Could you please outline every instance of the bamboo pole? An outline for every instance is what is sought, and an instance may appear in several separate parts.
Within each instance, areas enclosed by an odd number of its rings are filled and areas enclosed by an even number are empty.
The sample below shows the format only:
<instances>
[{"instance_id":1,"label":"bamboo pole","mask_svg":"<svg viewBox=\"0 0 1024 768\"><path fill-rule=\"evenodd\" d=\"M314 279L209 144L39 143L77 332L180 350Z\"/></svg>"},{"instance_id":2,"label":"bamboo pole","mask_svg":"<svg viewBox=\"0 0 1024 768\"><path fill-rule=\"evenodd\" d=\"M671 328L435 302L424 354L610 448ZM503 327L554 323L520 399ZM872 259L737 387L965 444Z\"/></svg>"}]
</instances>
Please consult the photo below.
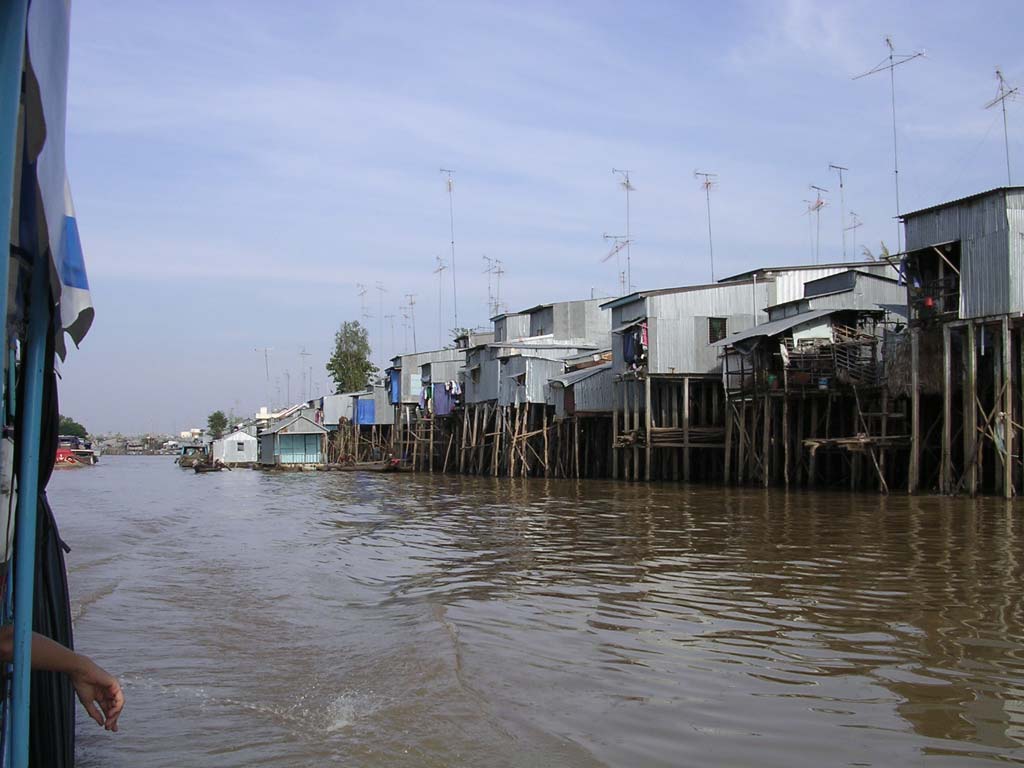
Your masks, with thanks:
<instances>
[{"instance_id":1,"label":"bamboo pole","mask_svg":"<svg viewBox=\"0 0 1024 768\"><path fill-rule=\"evenodd\" d=\"M645 384L645 431L646 435L645 444L645 480L649 482L651 480L652 464L652 451L651 428L653 424L651 389L651 378L649 375L644 378Z\"/></svg>"},{"instance_id":2,"label":"bamboo pole","mask_svg":"<svg viewBox=\"0 0 1024 768\"><path fill-rule=\"evenodd\" d=\"M908 493L914 494L919 489L920 461L920 388L919 369L920 347L920 332L919 328L912 328L911 333L911 451L908 478Z\"/></svg>"},{"instance_id":3,"label":"bamboo pole","mask_svg":"<svg viewBox=\"0 0 1024 768\"><path fill-rule=\"evenodd\" d=\"M731 483L732 442L733 420L733 411L732 404L726 395L725 404L725 433L724 440L725 444L724 453L724 461L723 480L726 485Z\"/></svg>"},{"instance_id":4,"label":"bamboo pole","mask_svg":"<svg viewBox=\"0 0 1024 768\"><path fill-rule=\"evenodd\" d=\"M540 406L542 409L543 425L543 451L544 455L543 464L544 477L549 478L549 448L548 421L547 406L543 404Z\"/></svg>"},{"instance_id":5,"label":"bamboo pole","mask_svg":"<svg viewBox=\"0 0 1024 768\"><path fill-rule=\"evenodd\" d=\"M965 397L969 397L969 407L965 409L966 424L965 429L965 450L964 459L966 475L968 494L973 497L977 494L978 474L977 462L974 458L977 454L978 433L977 426L977 353L976 348L977 328L974 320L969 320L967 329L968 337L967 342L968 358L966 367L968 380Z\"/></svg>"}]
</instances>

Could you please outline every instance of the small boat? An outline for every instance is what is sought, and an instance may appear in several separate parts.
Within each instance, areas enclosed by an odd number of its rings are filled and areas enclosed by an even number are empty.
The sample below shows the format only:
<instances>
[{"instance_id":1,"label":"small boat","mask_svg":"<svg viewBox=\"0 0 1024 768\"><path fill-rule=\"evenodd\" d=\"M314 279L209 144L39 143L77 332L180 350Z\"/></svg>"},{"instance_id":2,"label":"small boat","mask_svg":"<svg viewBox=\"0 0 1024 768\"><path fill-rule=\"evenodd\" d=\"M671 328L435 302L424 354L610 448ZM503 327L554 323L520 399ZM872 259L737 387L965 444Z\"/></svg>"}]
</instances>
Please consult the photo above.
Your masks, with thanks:
<instances>
[{"instance_id":1,"label":"small boat","mask_svg":"<svg viewBox=\"0 0 1024 768\"><path fill-rule=\"evenodd\" d=\"M183 469L188 469L200 464L208 462L209 452L207 445L197 444L188 444L181 446L179 457L174 461Z\"/></svg>"},{"instance_id":2,"label":"small boat","mask_svg":"<svg viewBox=\"0 0 1024 768\"><path fill-rule=\"evenodd\" d=\"M215 464L207 464L197 463L192 466L195 473L219 472L223 469L223 467Z\"/></svg>"},{"instance_id":3,"label":"small boat","mask_svg":"<svg viewBox=\"0 0 1024 768\"><path fill-rule=\"evenodd\" d=\"M392 459L385 462L363 462L345 463L334 465L331 468L338 471L353 472L371 472L386 473L407 471L401 465L400 459Z\"/></svg>"},{"instance_id":4,"label":"small boat","mask_svg":"<svg viewBox=\"0 0 1024 768\"><path fill-rule=\"evenodd\" d=\"M72 450L68 448L57 448L54 467L59 469L72 468L87 466L87 463L78 458Z\"/></svg>"}]
</instances>

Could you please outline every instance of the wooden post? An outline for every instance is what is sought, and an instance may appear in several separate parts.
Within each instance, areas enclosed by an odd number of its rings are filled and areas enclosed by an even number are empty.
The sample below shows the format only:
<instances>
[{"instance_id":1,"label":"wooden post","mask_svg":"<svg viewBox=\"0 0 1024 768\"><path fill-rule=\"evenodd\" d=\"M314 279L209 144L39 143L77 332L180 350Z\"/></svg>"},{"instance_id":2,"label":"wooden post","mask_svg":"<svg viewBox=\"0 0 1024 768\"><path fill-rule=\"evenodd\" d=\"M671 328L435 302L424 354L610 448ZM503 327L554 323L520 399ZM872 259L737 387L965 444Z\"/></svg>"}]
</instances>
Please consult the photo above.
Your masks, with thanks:
<instances>
[{"instance_id":1,"label":"wooden post","mask_svg":"<svg viewBox=\"0 0 1024 768\"><path fill-rule=\"evenodd\" d=\"M952 478L952 455L951 451L952 435L952 394L951 365L951 329L949 324L943 324L942 332L943 336L943 420L942 443L942 459L940 479L940 489L943 494L950 494Z\"/></svg>"},{"instance_id":2,"label":"wooden post","mask_svg":"<svg viewBox=\"0 0 1024 768\"><path fill-rule=\"evenodd\" d=\"M683 384L683 410L682 414L683 424L683 440L684 444L683 455L683 480L688 483L691 478L690 424L690 377L684 377Z\"/></svg>"},{"instance_id":3,"label":"wooden post","mask_svg":"<svg viewBox=\"0 0 1024 768\"><path fill-rule=\"evenodd\" d=\"M673 386L671 390L670 417L672 426L676 427L680 426L679 419L679 406L678 408L679 394L677 388ZM677 449L673 449L671 453L671 463L672 481L679 481L679 453Z\"/></svg>"},{"instance_id":4,"label":"wooden post","mask_svg":"<svg viewBox=\"0 0 1024 768\"><path fill-rule=\"evenodd\" d=\"M976 346L977 328L974 320L969 320L967 328L967 363L966 367L967 379L965 398L968 407L965 408L964 441L965 452L964 456L965 470L967 474L967 490L972 497L977 494L978 466L976 460L978 435L977 430L977 357Z\"/></svg>"},{"instance_id":5,"label":"wooden post","mask_svg":"<svg viewBox=\"0 0 1024 768\"><path fill-rule=\"evenodd\" d=\"M652 459L652 441L651 429L653 424L651 402L652 404L651 391L651 378L648 374L645 378L645 431L646 435L645 444L645 478L648 483L651 479Z\"/></svg>"},{"instance_id":6,"label":"wooden post","mask_svg":"<svg viewBox=\"0 0 1024 768\"><path fill-rule=\"evenodd\" d=\"M881 397L881 434L883 447L880 448L878 462L878 473L880 477L879 489L880 491L887 485L886 474L886 461L887 451L884 445L887 435L889 403L889 395L888 384L883 386Z\"/></svg>"},{"instance_id":7,"label":"wooden post","mask_svg":"<svg viewBox=\"0 0 1024 768\"><path fill-rule=\"evenodd\" d=\"M612 479L618 479L619 475L619 455L620 451L616 446L619 430L619 421L618 402L616 387L613 381L613 399L612 422Z\"/></svg>"},{"instance_id":8,"label":"wooden post","mask_svg":"<svg viewBox=\"0 0 1024 768\"><path fill-rule=\"evenodd\" d=\"M428 469L430 474L433 474L434 468L435 433L436 412L435 414L431 414L429 436L429 448Z\"/></svg>"},{"instance_id":9,"label":"wooden post","mask_svg":"<svg viewBox=\"0 0 1024 768\"><path fill-rule=\"evenodd\" d=\"M543 443L544 471L544 478L549 477L549 447L548 424L547 408L546 404L541 404L542 412Z\"/></svg>"},{"instance_id":10,"label":"wooden post","mask_svg":"<svg viewBox=\"0 0 1024 768\"><path fill-rule=\"evenodd\" d=\"M580 453L579 449L580 435L579 416L573 416L574 433L573 438L574 466L575 478L579 479L581 477L580 470Z\"/></svg>"},{"instance_id":11,"label":"wooden post","mask_svg":"<svg viewBox=\"0 0 1024 768\"><path fill-rule=\"evenodd\" d=\"M1013 372L1012 359L1012 349L1009 325L1009 317L1004 315L1001 323L1004 388L1002 410L1003 408L1004 439L1003 490L1004 498L1011 500L1014 494L1013 477L1013 410L1012 387Z\"/></svg>"},{"instance_id":12,"label":"wooden post","mask_svg":"<svg viewBox=\"0 0 1024 768\"><path fill-rule=\"evenodd\" d=\"M914 494L919 488L920 459L920 383L919 379L920 331L917 327L911 329L911 451L908 475L908 493Z\"/></svg>"},{"instance_id":13,"label":"wooden post","mask_svg":"<svg viewBox=\"0 0 1024 768\"><path fill-rule=\"evenodd\" d=\"M784 391L782 405L782 429L783 451L783 473L784 485L788 490L790 483L790 445L789 424L788 393Z\"/></svg>"},{"instance_id":14,"label":"wooden post","mask_svg":"<svg viewBox=\"0 0 1024 768\"><path fill-rule=\"evenodd\" d=\"M762 429L762 446L763 462L762 466L763 482L763 486L768 488L770 480L771 429L771 412L772 408L771 399L769 394L764 394L764 409Z\"/></svg>"},{"instance_id":15,"label":"wooden post","mask_svg":"<svg viewBox=\"0 0 1024 768\"><path fill-rule=\"evenodd\" d=\"M626 386L632 382L623 381L624 426L624 430L628 432L632 429L632 423L630 409L630 405L632 386ZM629 459L626 458L627 454L624 453L624 479L631 480L631 466L635 466L636 450L634 446L630 451L628 455Z\"/></svg>"},{"instance_id":16,"label":"wooden post","mask_svg":"<svg viewBox=\"0 0 1024 768\"><path fill-rule=\"evenodd\" d=\"M727 396L725 397L725 425L724 448L724 457L723 480L726 485L731 483L732 440L733 422L733 418L732 405Z\"/></svg>"},{"instance_id":17,"label":"wooden post","mask_svg":"<svg viewBox=\"0 0 1024 768\"><path fill-rule=\"evenodd\" d=\"M737 430L739 440L738 445L737 474L737 484L744 483L745 471L746 429L746 411L747 407L746 400L742 399L740 402L740 410L738 415Z\"/></svg>"}]
</instances>

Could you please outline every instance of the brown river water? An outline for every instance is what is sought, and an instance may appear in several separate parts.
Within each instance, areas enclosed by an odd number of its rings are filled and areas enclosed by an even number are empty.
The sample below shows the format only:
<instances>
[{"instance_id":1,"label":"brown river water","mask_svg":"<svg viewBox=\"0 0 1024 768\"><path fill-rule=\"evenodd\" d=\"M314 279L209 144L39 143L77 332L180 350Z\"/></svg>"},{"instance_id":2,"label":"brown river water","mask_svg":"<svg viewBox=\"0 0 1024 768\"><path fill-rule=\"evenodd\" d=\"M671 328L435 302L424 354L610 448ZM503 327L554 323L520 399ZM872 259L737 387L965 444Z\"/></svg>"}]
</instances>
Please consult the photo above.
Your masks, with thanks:
<instances>
[{"instance_id":1,"label":"brown river water","mask_svg":"<svg viewBox=\"0 0 1024 768\"><path fill-rule=\"evenodd\" d=\"M123 678L128 701L119 734L108 734L79 717L79 766L859 766L956 766L1024 763L1024 503L747 490L619 483L331 473L270 474L244 470L203 475L179 470L168 457L105 457L97 467L56 472L48 489L66 542L78 646Z\"/></svg>"}]
</instances>

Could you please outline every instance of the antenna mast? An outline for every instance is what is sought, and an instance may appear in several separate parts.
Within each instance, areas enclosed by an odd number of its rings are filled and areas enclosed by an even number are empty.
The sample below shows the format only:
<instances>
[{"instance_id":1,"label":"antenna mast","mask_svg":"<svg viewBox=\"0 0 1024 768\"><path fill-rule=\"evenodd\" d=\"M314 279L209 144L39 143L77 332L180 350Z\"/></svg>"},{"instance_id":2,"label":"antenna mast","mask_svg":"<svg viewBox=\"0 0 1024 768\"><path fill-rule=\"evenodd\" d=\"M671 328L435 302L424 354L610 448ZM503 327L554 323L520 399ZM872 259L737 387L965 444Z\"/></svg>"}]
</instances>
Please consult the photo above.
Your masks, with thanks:
<instances>
[{"instance_id":1,"label":"antenna mast","mask_svg":"<svg viewBox=\"0 0 1024 768\"><path fill-rule=\"evenodd\" d=\"M440 256L435 256L436 268L432 271L438 275L438 331L439 335L438 340L438 348L443 348L443 272L448 268L444 261Z\"/></svg>"},{"instance_id":2,"label":"antenna mast","mask_svg":"<svg viewBox=\"0 0 1024 768\"><path fill-rule=\"evenodd\" d=\"M375 287L378 292L378 341L380 348L381 371L385 368L386 359L384 355L383 326L383 295L387 290L381 281L377 281Z\"/></svg>"},{"instance_id":3,"label":"antenna mast","mask_svg":"<svg viewBox=\"0 0 1024 768\"><path fill-rule=\"evenodd\" d=\"M898 246L897 253L902 253L902 233L899 222L900 210L897 127L894 71L895 67L925 55L924 51L920 51L909 54L896 54L891 36L885 36L885 43L889 50L888 56L880 63L870 70L852 78L854 80L860 79L888 69L890 75L892 120L893 130L894 158L894 180L896 204L897 244Z\"/></svg>"},{"instance_id":4,"label":"antenna mast","mask_svg":"<svg viewBox=\"0 0 1024 768\"><path fill-rule=\"evenodd\" d=\"M305 385L305 392L306 396L305 401L311 399L311 393L310 391L312 386L311 379L311 365L309 368L309 378L306 377L306 361L305 359L312 355L306 351L305 347L302 347L299 356L303 358L303 363L302 374Z\"/></svg>"},{"instance_id":5,"label":"antenna mast","mask_svg":"<svg viewBox=\"0 0 1024 768\"><path fill-rule=\"evenodd\" d=\"M837 171L839 180L839 185L841 208L841 216L840 220L841 224L842 246L843 260L845 263L847 259L845 215L844 181L843 176L844 171L850 170L845 167L829 163L829 169Z\"/></svg>"},{"instance_id":6,"label":"antenna mast","mask_svg":"<svg viewBox=\"0 0 1024 768\"><path fill-rule=\"evenodd\" d=\"M846 231L851 231L853 234L853 247L854 257L856 258L857 251L856 240L856 231L863 223L856 212L852 211L849 212L851 223L844 228L844 236Z\"/></svg>"},{"instance_id":7,"label":"antenna mast","mask_svg":"<svg viewBox=\"0 0 1024 768\"><path fill-rule=\"evenodd\" d=\"M628 248L629 240L627 236L619 235L611 235L604 233L602 239L614 241L614 244L610 251L602 258L601 263L609 261L615 255L617 262L617 274L620 290L620 296L625 296L628 292L626 288L626 273L621 270L621 250Z\"/></svg>"},{"instance_id":8,"label":"antenna mast","mask_svg":"<svg viewBox=\"0 0 1024 768\"><path fill-rule=\"evenodd\" d=\"M455 326L459 327L458 319L455 260L454 211L453 204L454 186L454 182L453 178L454 170L441 168L439 172L447 174L447 188L449 199L450 214L451 258L450 263L452 275L453 295L453 309Z\"/></svg>"},{"instance_id":9,"label":"antenna mast","mask_svg":"<svg viewBox=\"0 0 1024 768\"><path fill-rule=\"evenodd\" d=\"M413 352L417 353L416 330L415 317L414 310L416 294L405 294L408 304L413 342Z\"/></svg>"},{"instance_id":10,"label":"antenna mast","mask_svg":"<svg viewBox=\"0 0 1024 768\"><path fill-rule=\"evenodd\" d=\"M707 216L709 243L709 254L711 273L711 282L715 282L711 217L710 200L710 191L716 183L717 173L694 171L694 178L703 178L701 185L704 189L706 194Z\"/></svg>"},{"instance_id":11,"label":"antenna mast","mask_svg":"<svg viewBox=\"0 0 1024 768\"><path fill-rule=\"evenodd\" d=\"M1004 139L1007 173L1007 185L1012 187L1008 137L1006 103L1007 100L1016 100L1019 96L1019 89L1016 87L1010 87L1005 80L1003 74L998 67L995 71L999 86L998 95L984 106L988 110L997 104L1001 105L1004 128Z\"/></svg>"},{"instance_id":12,"label":"antenna mast","mask_svg":"<svg viewBox=\"0 0 1024 768\"><path fill-rule=\"evenodd\" d=\"M630 235L630 193L635 190L631 183L630 176L631 170L627 169L619 169L613 168L612 173L622 177L621 185L625 191L626 203L626 226L625 243L627 267L626 270L626 285L632 290L631 269L631 250L630 246L631 242Z\"/></svg>"},{"instance_id":13,"label":"antenna mast","mask_svg":"<svg viewBox=\"0 0 1024 768\"><path fill-rule=\"evenodd\" d=\"M816 198L808 212L814 212L816 221L815 255L814 253L815 264L820 263L820 210L827 204L820 194L829 190L813 185L809 185L809 189L816 191Z\"/></svg>"},{"instance_id":14,"label":"antenna mast","mask_svg":"<svg viewBox=\"0 0 1024 768\"><path fill-rule=\"evenodd\" d=\"M495 316L497 313L495 310L495 303L492 288L492 277L494 270L494 259L483 254L482 259L486 262L486 266L483 271L488 277L488 318Z\"/></svg>"}]
</instances>

